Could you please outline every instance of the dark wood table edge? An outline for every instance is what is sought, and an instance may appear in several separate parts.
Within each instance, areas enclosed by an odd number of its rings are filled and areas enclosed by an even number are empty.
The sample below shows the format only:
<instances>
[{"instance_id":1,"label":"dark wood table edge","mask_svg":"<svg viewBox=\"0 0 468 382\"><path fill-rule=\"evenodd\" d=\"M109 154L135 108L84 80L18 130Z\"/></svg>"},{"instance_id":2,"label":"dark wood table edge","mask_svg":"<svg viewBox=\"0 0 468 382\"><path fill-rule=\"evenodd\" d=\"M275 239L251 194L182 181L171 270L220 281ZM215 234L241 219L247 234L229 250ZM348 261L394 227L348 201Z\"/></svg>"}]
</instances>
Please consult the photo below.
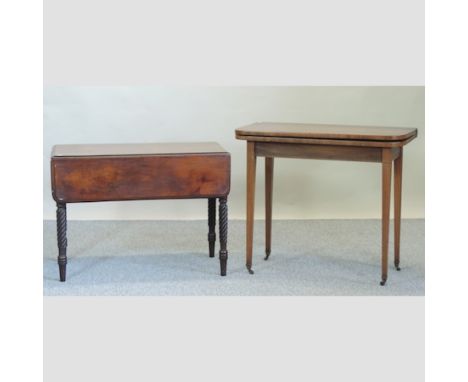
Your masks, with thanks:
<instances>
[{"instance_id":1,"label":"dark wood table edge","mask_svg":"<svg viewBox=\"0 0 468 382\"><path fill-rule=\"evenodd\" d=\"M239 134L236 130L236 139L249 141L262 142L292 143L303 144L337 145L367 147L402 147L417 137L417 129L414 134L407 138L402 140L389 141L373 140L360 140L338 139L310 138L288 137L284 137L253 135L249 135Z\"/></svg>"},{"instance_id":2,"label":"dark wood table edge","mask_svg":"<svg viewBox=\"0 0 468 382\"><path fill-rule=\"evenodd\" d=\"M69 159L74 158L78 159L91 158L95 159L98 158L116 158L139 157L137 158L144 157L166 157L189 156L227 156L231 157L229 152L200 152L198 153L170 153L148 154L128 154L118 155L114 154L110 155L105 154L101 155L53 155L49 158L56 160L59 160L63 158Z\"/></svg>"},{"instance_id":3,"label":"dark wood table edge","mask_svg":"<svg viewBox=\"0 0 468 382\"><path fill-rule=\"evenodd\" d=\"M258 123L236 129L235 132L240 135L247 136L258 136L284 138L305 138L328 139L356 140L369 141L400 141L409 138L417 132L417 128L395 127L391 129L404 131L406 132L396 135L361 134L357 133L352 134L346 133L323 132L317 133L311 132L310 135L316 134L316 137L309 136L304 132L297 132L291 131L285 132L263 131L254 131L247 129L251 126L262 125L262 123ZM349 125L345 127L365 128L368 127L377 128L377 126L371 126ZM325 125L322 126L329 126L332 128L340 125ZM291 125L297 125L293 123Z\"/></svg>"}]
</instances>

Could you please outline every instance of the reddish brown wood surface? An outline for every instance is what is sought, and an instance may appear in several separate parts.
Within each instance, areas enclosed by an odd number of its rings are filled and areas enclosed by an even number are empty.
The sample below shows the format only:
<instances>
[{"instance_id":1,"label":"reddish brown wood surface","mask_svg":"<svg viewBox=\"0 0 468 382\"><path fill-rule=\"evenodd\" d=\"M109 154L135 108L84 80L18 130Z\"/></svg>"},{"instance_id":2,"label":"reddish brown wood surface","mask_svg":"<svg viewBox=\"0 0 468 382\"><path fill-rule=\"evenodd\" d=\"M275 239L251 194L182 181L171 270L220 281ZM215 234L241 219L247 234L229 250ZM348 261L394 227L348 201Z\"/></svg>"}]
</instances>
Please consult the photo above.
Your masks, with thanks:
<instances>
[{"instance_id":1,"label":"reddish brown wood surface","mask_svg":"<svg viewBox=\"0 0 468 382\"><path fill-rule=\"evenodd\" d=\"M342 125L286 123L282 123L263 122L261 123L256 123L236 129L236 133L239 139L245 135L247 140L249 136L278 137L287 138L335 139L344 140L377 141L402 141L414 136L417 134L417 129L413 128L379 127L381 126L364 126Z\"/></svg>"},{"instance_id":2,"label":"reddish brown wood surface","mask_svg":"<svg viewBox=\"0 0 468 382\"><path fill-rule=\"evenodd\" d=\"M82 202L178 198L196 198L219 197L228 195L230 187L230 158L229 153L220 153L167 155L99 156L65 157L53 157L51 163L53 197L56 201L65 203Z\"/></svg>"},{"instance_id":3,"label":"reddish brown wood surface","mask_svg":"<svg viewBox=\"0 0 468 382\"><path fill-rule=\"evenodd\" d=\"M267 136L263 136L243 135L236 133L236 138L242 140L246 140L254 142L288 143L299 144L327 145L340 146L370 147L387 148L399 148L411 142L418 135L411 136L411 137L401 141L380 141L358 140L330 139L308 138L273 137Z\"/></svg>"}]
</instances>

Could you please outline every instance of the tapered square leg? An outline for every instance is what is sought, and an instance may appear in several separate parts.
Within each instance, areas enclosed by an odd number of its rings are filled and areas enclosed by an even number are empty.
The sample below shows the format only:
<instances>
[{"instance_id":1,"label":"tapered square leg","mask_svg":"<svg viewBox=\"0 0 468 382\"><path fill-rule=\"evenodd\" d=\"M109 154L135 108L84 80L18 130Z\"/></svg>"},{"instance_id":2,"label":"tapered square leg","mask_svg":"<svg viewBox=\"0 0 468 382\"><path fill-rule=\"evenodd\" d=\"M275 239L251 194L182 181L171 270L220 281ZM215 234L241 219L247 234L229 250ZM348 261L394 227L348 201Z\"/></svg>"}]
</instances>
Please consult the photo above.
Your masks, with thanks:
<instances>
[{"instance_id":1,"label":"tapered square leg","mask_svg":"<svg viewBox=\"0 0 468 382\"><path fill-rule=\"evenodd\" d=\"M227 198L219 198L219 228L220 248L219 255L221 272L221 276L225 276L227 271L227 263L228 255L227 246L228 224L228 217Z\"/></svg>"},{"instance_id":2,"label":"tapered square leg","mask_svg":"<svg viewBox=\"0 0 468 382\"><path fill-rule=\"evenodd\" d=\"M67 204L57 203L57 237L59 254L58 257L58 261L60 280L63 283L66 279L66 273L67 257L66 253L67 245L67 239L66 234L67 228L66 205Z\"/></svg>"},{"instance_id":3,"label":"tapered square leg","mask_svg":"<svg viewBox=\"0 0 468 382\"><path fill-rule=\"evenodd\" d=\"M209 198L208 201L208 222L209 230L208 234L209 252L209 257L214 257L216 237L215 229L216 223L216 198Z\"/></svg>"},{"instance_id":4,"label":"tapered square leg","mask_svg":"<svg viewBox=\"0 0 468 382\"><path fill-rule=\"evenodd\" d=\"M403 147L401 149L399 157L395 159L394 164L394 265L397 271L400 271L400 242L401 220L401 209L402 177L403 155Z\"/></svg>"},{"instance_id":5,"label":"tapered square leg","mask_svg":"<svg viewBox=\"0 0 468 382\"><path fill-rule=\"evenodd\" d=\"M382 162L382 251L381 274L381 280L380 285L385 285L387 279L388 269L388 260L389 238L390 212L391 183L392 165L391 153L390 149L383 149Z\"/></svg>"},{"instance_id":6,"label":"tapered square leg","mask_svg":"<svg viewBox=\"0 0 468 382\"><path fill-rule=\"evenodd\" d=\"M249 273L253 274L252 266L253 244L254 215L255 193L256 164L255 142L247 142L247 208L246 215L247 219L246 226L246 266Z\"/></svg>"},{"instance_id":7,"label":"tapered square leg","mask_svg":"<svg viewBox=\"0 0 468 382\"><path fill-rule=\"evenodd\" d=\"M272 207L273 181L274 161L274 157L266 157L265 160L265 237L266 241L265 254L266 254L264 259L268 261L271 251L271 241L272 219Z\"/></svg>"}]
</instances>

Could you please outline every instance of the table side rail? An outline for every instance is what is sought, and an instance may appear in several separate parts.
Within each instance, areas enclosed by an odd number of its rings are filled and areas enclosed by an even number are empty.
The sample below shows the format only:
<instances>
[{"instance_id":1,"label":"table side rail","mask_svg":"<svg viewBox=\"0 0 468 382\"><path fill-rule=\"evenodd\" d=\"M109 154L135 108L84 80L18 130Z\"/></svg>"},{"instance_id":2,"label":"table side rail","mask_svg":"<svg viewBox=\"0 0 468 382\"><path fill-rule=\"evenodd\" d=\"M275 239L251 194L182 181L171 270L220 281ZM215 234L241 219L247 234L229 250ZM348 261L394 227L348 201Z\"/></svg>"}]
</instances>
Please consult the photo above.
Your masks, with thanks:
<instances>
[{"instance_id":1,"label":"table side rail","mask_svg":"<svg viewBox=\"0 0 468 382\"><path fill-rule=\"evenodd\" d=\"M290 143L262 142L255 142L255 152L257 156L270 157L297 158L331 160L357 161L364 162L382 162L382 149L374 147L360 147L332 145L294 144Z\"/></svg>"}]
</instances>

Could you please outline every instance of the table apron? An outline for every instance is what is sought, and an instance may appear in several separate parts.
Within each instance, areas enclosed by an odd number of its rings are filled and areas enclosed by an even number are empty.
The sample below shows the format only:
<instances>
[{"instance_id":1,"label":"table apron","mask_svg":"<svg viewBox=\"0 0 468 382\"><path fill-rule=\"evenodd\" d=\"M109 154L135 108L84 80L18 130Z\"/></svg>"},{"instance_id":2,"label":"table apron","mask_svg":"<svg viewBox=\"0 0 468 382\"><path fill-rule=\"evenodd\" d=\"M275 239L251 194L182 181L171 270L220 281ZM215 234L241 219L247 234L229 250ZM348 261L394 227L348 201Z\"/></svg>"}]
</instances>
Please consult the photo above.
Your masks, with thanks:
<instances>
[{"instance_id":1,"label":"table apron","mask_svg":"<svg viewBox=\"0 0 468 382\"><path fill-rule=\"evenodd\" d=\"M383 156L383 150L388 150L392 159L397 158L400 154L401 148L390 148L392 149L373 147L351 146L328 145L303 144L260 142L255 142L255 156L272 157L315 159L352 161L369 162L382 162Z\"/></svg>"}]
</instances>

